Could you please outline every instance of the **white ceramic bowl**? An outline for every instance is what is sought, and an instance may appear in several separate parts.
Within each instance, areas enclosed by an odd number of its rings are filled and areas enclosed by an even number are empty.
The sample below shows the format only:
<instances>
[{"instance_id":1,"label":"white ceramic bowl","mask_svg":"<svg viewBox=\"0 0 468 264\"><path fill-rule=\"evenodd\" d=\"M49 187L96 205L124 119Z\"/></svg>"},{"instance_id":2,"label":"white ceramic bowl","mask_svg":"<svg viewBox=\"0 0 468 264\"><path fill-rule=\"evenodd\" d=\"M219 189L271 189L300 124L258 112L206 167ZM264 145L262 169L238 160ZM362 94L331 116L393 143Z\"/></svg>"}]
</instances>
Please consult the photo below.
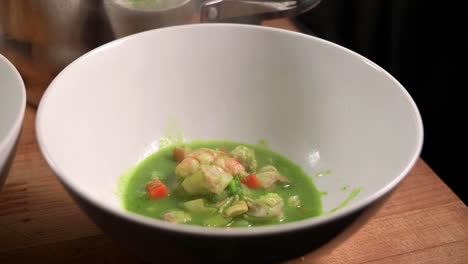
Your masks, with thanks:
<instances>
[{"instance_id":1,"label":"white ceramic bowl","mask_svg":"<svg viewBox=\"0 0 468 264\"><path fill-rule=\"evenodd\" d=\"M13 159L23 120L26 103L26 95L23 81L20 75L16 69L5 57L0 54L0 190L1 190L7 176L9 168Z\"/></svg>"},{"instance_id":2,"label":"white ceramic bowl","mask_svg":"<svg viewBox=\"0 0 468 264\"><path fill-rule=\"evenodd\" d=\"M184 258L230 262L255 260L259 263L300 256L332 240L355 222L357 227L364 223L362 215L385 198L406 176L418 158L422 145L422 123L417 107L405 89L390 75L378 66L359 55L327 41L298 33L256 26L215 24L173 27L140 33L108 44L85 55L67 67L51 84L41 102L37 118L37 133L41 149L49 163L67 189L85 211L104 231L148 260L167 257L171 260ZM188 139L206 140L221 139L253 143L265 139L273 150L286 156L301 166L311 175L330 169L332 173L314 180L320 190L328 192L323 201L325 210L329 211L343 203L353 189L361 189L360 194L341 210L316 218L283 225L226 231L192 226L175 225L125 212L116 193L119 177L152 152L157 151L159 141L175 121ZM341 190L349 184L349 191Z\"/></svg>"}]
</instances>

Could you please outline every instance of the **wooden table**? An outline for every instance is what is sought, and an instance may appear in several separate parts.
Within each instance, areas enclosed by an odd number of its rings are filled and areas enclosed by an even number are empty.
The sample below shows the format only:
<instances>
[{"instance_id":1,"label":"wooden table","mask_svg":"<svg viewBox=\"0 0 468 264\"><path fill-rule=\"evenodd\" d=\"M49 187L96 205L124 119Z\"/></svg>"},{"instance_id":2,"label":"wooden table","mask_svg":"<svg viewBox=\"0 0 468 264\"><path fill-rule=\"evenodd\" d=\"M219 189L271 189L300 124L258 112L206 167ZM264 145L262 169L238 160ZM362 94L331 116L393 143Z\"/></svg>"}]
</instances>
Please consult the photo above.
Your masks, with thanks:
<instances>
[{"instance_id":1,"label":"wooden table","mask_svg":"<svg viewBox=\"0 0 468 264\"><path fill-rule=\"evenodd\" d=\"M28 106L16 157L3 190L0 194L0 263L113 263L140 263L142 262L111 240L91 222L70 198L42 157L35 138L35 110ZM359 231L328 255L316 256L307 255L299 259L288 262L289 264L298 263L320 264L325 263L344 263L348 264L363 263L369 264L400 263L468 263L468 209L464 204L423 161L419 160L412 172L397 189L381 210ZM295 30L294 25L280 21L273 21L267 25Z\"/></svg>"}]
</instances>

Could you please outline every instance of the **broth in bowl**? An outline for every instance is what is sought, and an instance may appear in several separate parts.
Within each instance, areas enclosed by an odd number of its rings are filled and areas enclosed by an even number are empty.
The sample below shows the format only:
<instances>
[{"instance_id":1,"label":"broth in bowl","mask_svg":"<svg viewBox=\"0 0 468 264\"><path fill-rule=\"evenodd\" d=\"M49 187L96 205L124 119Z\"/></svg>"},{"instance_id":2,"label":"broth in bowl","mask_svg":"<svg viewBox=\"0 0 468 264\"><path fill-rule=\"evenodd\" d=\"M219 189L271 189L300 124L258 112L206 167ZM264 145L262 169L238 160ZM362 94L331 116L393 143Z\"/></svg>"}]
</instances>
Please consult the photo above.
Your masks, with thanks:
<instances>
[{"instance_id":1,"label":"broth in bowl","mask_svg":"<svg viewBox=\"0 0 468 264\"><path fill-rule=\"evenodd\" d=\"M297 165L283 156L264 147L226 141L204 141L165 148L147 158L128 175L123 178L122 197L124 207L129 211L173 223L197 225L209 227L249 227L292 222L320 215L322 211L320 194L308 175Z\"/></svg>"}]
</instances>

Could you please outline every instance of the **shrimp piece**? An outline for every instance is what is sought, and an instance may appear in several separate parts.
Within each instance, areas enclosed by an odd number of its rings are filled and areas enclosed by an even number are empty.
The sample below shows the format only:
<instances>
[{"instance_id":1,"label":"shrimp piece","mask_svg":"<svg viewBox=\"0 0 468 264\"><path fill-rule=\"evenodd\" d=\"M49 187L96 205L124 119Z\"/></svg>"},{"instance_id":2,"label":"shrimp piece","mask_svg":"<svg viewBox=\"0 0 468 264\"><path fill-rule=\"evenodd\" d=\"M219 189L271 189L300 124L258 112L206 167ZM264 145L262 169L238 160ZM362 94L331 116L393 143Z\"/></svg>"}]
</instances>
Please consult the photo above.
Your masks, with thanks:
<instances>
[{"instance_id":1,"label":"shrimp piece","mask_svg":"<svg viewBox=\"0 0 468 264\"><path fill-rule=\"evenodd\" d=\"M221 168L225 171L233 175L234 176L240 176L244 174L245 174L245 168L240 162L228 155L223 153L218 153L218 157L214 160L213 165L217 166Z\"/></svg>"},{"instance_id":2,"label":"shrimp piece","mask_svg":"<svg viewBox=\"0 0 468 264\"><path fill-rule=\"evenodd\" d=\"M249 170L249 172L253 172L256 171L257 165L257 161L255 158L255 154L254 150L244 146L237 146L231 153L233 158L240 162L243 166Z\"/></svg>"},{"instance_id":3,"label":"shrimp piece","mask_svg":"<svg viewBox=\"0 0 468 264\"><path fill-rule=\"evenodd\" d=\"M272 188L276 183L277 182L285 183L289 183L289 179L281 175L278 170L274 167L270 165L267 166L262 168L257 174L257 178L260 182L261 186L264 188Z\"/></svg>"},{"instance_id":4,"label":"shrimp piece","mask_svg":"<svg viewBox=\"0 0 468 264\"><path fill-rule=\"evenodd\" d=\"M261 219L273 219L275 218L280 219L284 217L283 210L284 202L282 198L278 194L274 193L268 193L268 194L261 196L257 199L252 201L248 201L248 207L249 209L247 213L250 216L255 217Z\"/></svg>"},{"instance_id":5,"label":"shrimp piece","mask_svg":"<svg viewBox=\"0 0 468 264\"><path fill-rule=\"evenodd\" d=\"M200 167L205 177L206 185L209 191L216 194L220 194L225 189L232 179L232 175L224 171L220 168L215 166L210 166L204 165Z\"/></svg>"},{"instance_id":6,"label":"shrimp piece","mask_svg":"<svg viewBox=\"0 0 468 264\"><path fill-rule=\"evenodd\" d=\"M175 170L175 173L177 177L183 179L188 177L195 173L199 168L200 167L200 163L197 159L190 157L188 157L178 164Z\"/></svg>"},{"instance_id":7,"label":"shrimp piece","mask_svg":"<svg viewBox=\"0 0 468 264\"><path fill-rule=\"evenodd\" d=\"M220 194L227 186L232 179L232 175L226 172L219 167L211 165L200 165L199 170L191 176L184 179L184 180L181 184L185 191L191 194L210 194L208 193Z\"/></svg>"},{"instance_id":8,"label":"shrimp piece","mask_svg":"<svg viewBox=\"0 0 468 264\"><path fill-rule=\"evenodd\" d=\"M196 159L202 164L210 165L214 161L217 156L217 152L210 149L202 148L197 150L196 150L188 154L188 157L191 157Z\"/></svg>"},{"instance_id":9,"label":"shrimp piece","mask_svg":"<svg viewBox=\"0 0 468 264\"><path fill-rule=\"evenodd\" d=\"M227 171L231 173L234 176L240 176L244 174L245 172L246 171L244 166L239 162L235 159L233 158L229 160L227 164Z\"/></svg>"}]
</instances>

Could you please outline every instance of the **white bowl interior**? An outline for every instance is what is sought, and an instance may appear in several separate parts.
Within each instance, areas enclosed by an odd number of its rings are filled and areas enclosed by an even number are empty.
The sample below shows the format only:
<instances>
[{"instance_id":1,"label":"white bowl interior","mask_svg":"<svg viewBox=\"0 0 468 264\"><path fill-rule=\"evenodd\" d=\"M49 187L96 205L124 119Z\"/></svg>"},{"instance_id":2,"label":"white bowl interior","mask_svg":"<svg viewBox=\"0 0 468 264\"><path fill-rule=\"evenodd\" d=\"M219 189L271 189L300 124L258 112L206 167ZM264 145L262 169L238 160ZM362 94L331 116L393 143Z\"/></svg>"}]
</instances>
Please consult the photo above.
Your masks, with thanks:
<instances>
[{"instance_id":1,"label":"white bowl interior","mask_svg":"<svg viewBox=\"0 0 468 264\"><path fill-rule=\"evenodd\" d=\"M4 57L0 54L0 170L2 167L3 163L8 156L18 136L23 118L26 100L25 90L23 82L21 77L14 66Z\"/></svg>"},{"instance_id":2,"label":"white bowl interior","mask_svg":"<svg viewBox=\"0 0 468 264\"><path fill-rule=\"evenodd\" d=\"M41 103L37 123L39 140L46 157L62 179L81 193L105 207L122 210L116 191L120 177L148 154L157 150L159 140L167 135L166 131L175 121L188 140L210 140L219 139L255 143L264 138L273 150L286 156L301 166L312 176L323 170L331 170L331 174L315 179L318 188L329 193L323 199L325 211L340 206L354 188L363 188L351 205L382 194L401 180L415 162L422 144L422 126L417 108L403 87L385 71L366 59L341 47L313 37L284 31L252 26L230 25L192 25L150 31L112 42L84 56L65 69L52 83ZM318 152L321 159L317 162L313 160ZM349 189L343 192L342 187L349 185Z\"/></svg>"},{"instance_id":3,"label":"white bowl interior","mask_svg":"<svg viewBox=\"0 0 468 264\"><path fill-rule=\"evenodd\" d=\"M23 82L17 71L9 61L0 54L0 126L0 144L5 139L14 125L18 118L22 114L24 110L25 94Z\"/></svg>"}]
</instances>

